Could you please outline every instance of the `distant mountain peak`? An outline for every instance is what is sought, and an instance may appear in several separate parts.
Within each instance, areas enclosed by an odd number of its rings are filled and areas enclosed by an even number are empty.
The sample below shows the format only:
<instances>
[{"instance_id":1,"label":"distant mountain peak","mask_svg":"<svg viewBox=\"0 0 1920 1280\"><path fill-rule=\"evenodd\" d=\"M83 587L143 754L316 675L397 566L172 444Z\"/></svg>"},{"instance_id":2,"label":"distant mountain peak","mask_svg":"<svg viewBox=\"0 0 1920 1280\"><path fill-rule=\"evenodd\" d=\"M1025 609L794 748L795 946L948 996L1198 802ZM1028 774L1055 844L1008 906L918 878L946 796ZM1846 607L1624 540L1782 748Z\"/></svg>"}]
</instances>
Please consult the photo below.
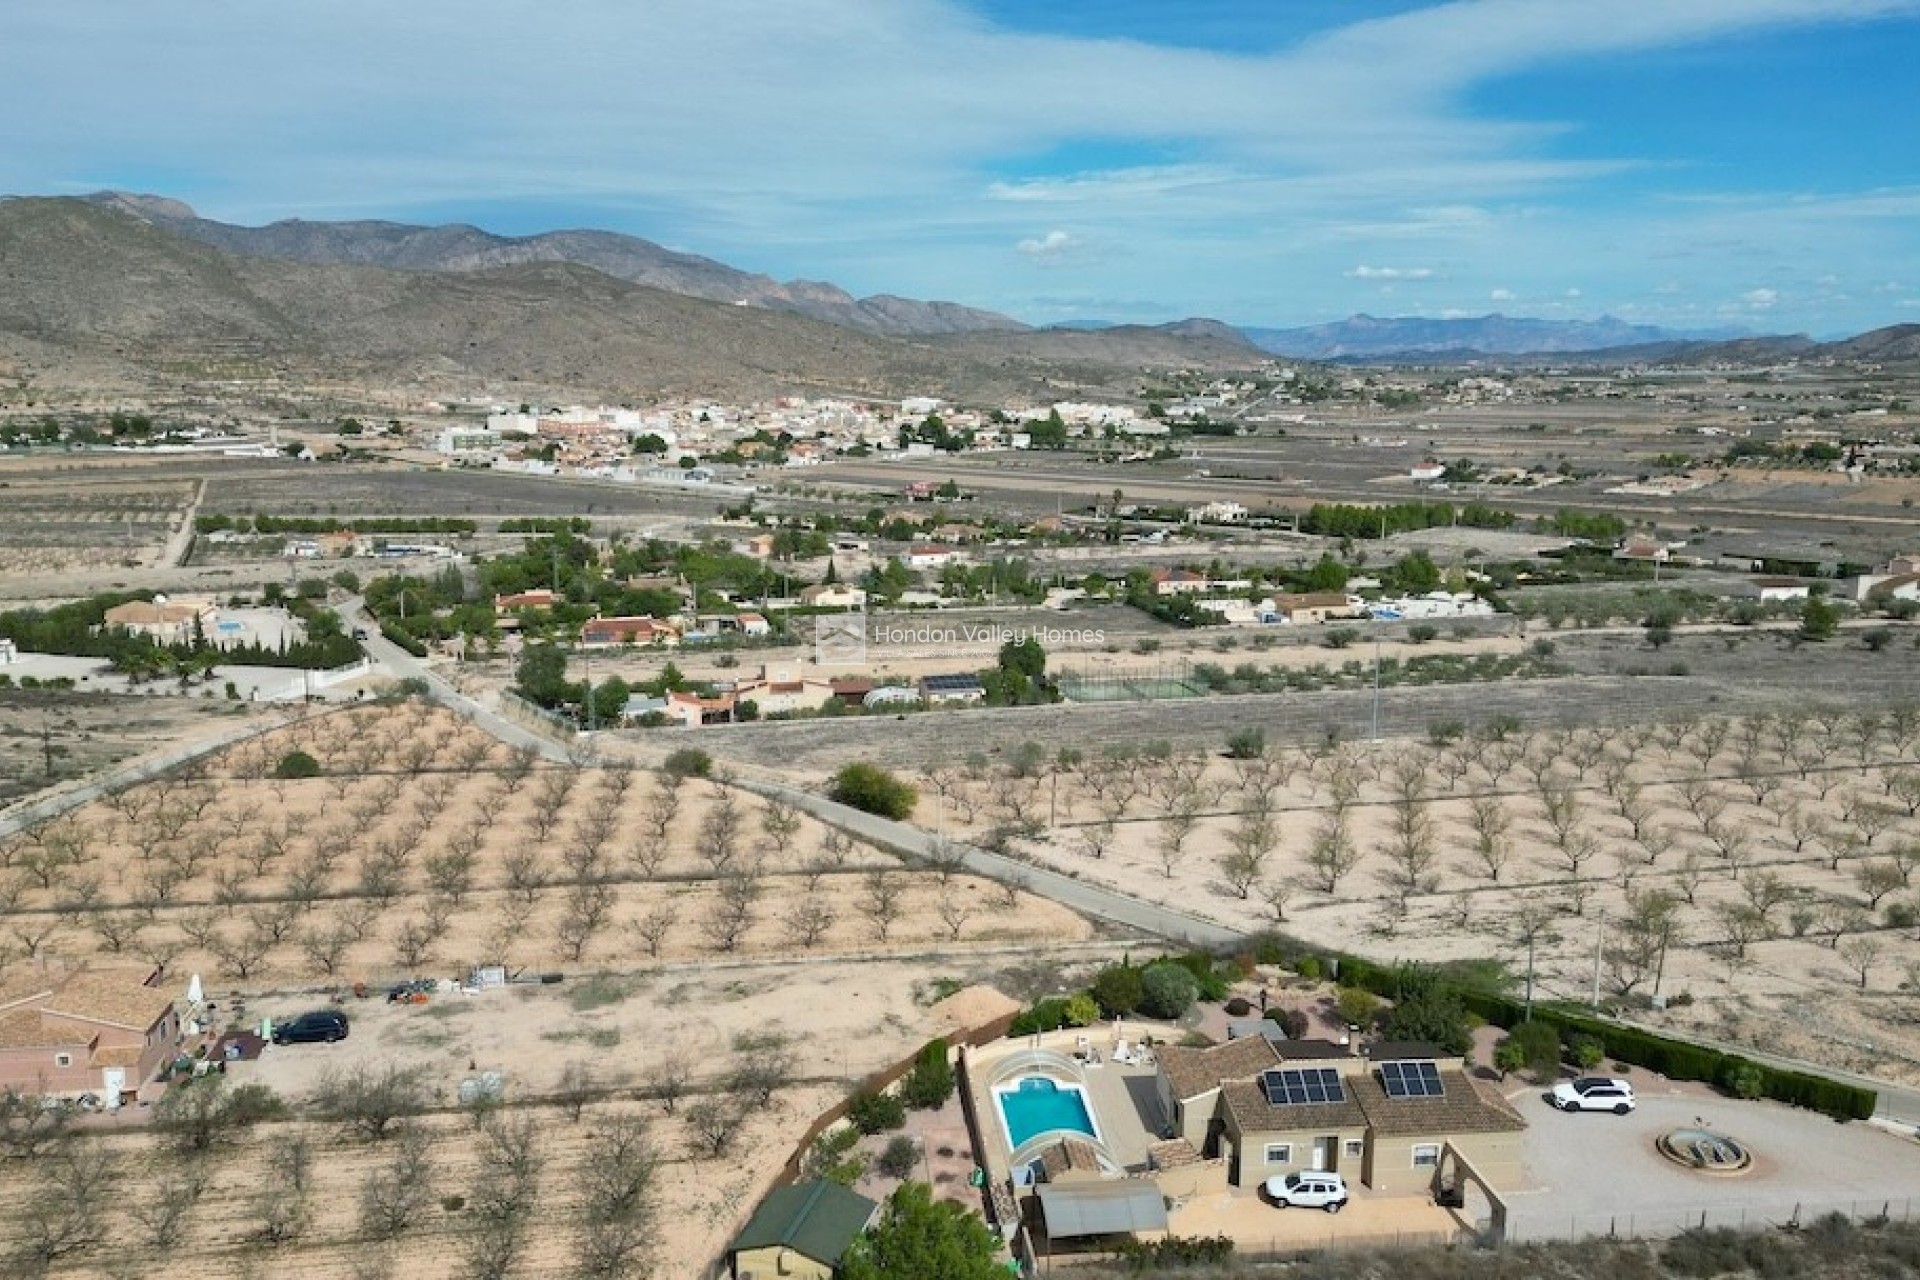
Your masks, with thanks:
<instances>
[{"instance_id":1,"label":"distant mountain peak","mask_svg":"<svg viewBox=\"0 0 1920 1280\"><path fill-rule=\"evenodd\" d=\"M1745 336L1746 330L1674 331L1651 325L1632 324L1609 315L1579 322L1508 316L1497 312L1475 317L1377 317L1361 312L1341 321L1289 329L1243 328L1242 332L1261 349L1290 358L1328 360L1445 354L1450 357L1570 353L1670 342L1725 340Z\"/></svg>"},{"instance_id":2,"label":"distant mountain peak","mask_svg":"<svg viewBox=\"0 0 1920 1280\"><path fill-rule=\"evenodd\" d=\"M163 197L106 190L85 198L229 252L320 265L361 265L413 271L476 271L535 262L572 262L629 282L686 296L800 314L864 332L898 336L925 336L982 331L1022 331L1029 327L1004 315L951 302L926 302L890 295L858 299L832 283L800 280L783 283L765 275L744 272L713 259L669 249L642 238L604 230L566 229L519 237L501 236L464 223L423 226L380 220L324 221L290 218L253 228L201 218L189 205Z\"/></svg>"}]
</instances>

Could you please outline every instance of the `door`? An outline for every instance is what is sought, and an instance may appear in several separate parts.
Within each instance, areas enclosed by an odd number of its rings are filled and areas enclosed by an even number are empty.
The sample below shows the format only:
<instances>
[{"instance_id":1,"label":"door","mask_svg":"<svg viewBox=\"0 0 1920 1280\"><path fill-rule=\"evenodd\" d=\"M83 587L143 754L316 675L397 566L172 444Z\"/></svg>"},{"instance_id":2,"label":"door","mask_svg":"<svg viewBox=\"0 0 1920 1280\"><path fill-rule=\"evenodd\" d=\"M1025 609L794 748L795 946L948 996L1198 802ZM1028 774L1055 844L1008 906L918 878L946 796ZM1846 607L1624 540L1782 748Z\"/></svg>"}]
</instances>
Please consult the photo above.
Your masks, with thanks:
<instances>
[{"instance_id":1,"label":"door","mask_svg":"<svg viewBox=\"0 0 1920 1280\"><path fill-rule=\"evenodd\" d=\"M1334 1171L1337 1165L1338 1137L1321 1137L1314 1140L1311 1158L1311 1167L1314 1171L1327 1172Z\"/></svg>"},{"instance_id":2,"label":"door","mask_svg":"<svg viewBox=\"0 0 1920 1280\"><path fill-rule=\"evenodd\" d=\"M107 1109L116 1109L120 1106L122 1094L125 1089L126 1073L124 1068L111 1067L102 1069L102 1100Z\"/></svg>"}]
</instances>

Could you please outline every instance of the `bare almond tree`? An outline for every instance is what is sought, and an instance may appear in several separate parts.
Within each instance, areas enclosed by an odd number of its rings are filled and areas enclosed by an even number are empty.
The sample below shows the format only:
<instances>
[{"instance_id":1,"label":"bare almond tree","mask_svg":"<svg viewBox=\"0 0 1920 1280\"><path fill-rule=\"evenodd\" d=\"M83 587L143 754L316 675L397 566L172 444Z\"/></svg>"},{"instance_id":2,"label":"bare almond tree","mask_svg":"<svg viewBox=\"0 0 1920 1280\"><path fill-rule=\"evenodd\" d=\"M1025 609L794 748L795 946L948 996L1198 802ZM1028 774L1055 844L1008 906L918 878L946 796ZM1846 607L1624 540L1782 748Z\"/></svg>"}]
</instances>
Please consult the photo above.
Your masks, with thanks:
<instances>
[{"instance_id":1,"label":"bare almond tree","mask_svg":"<svg viewBox=\"0 0 1920 1280\"><path fill-rule=\"evenodd\" d=\"M644 945L650 958L658 958L664 940L672 931L679 915L671 904L663 902L656 905L629 925L629 929Z\"/></svg>"},{"instance_id":2,"label":"bare almond tree","mask_svg":"<svg viewBox=\"0 0 1920 1280\"><path fill-rule=\"evenodd\" d=\"M1472 832L1474 856L1490 881L1497 883L1513 855L1513 846L1509 836L1512 824L1512 817L1503 800L1498 795L1479 795L1469 802L1469 821Z\"/></svg>"},{"instance_id":3,"label":"bare almond tree","mask_svg":"<svg viewBox=\"0 0 1920 1280\"><path fill-rule=\"evenodd\" d=\"M877 939L882 942L888 941L891 928L900 914L905 886L898 876L883 870L876 870L865 875L862 880L861 909L873 928Z\"/></svg>"},{"instance_id":4,"label":"bare almond tree","mask_svg":"<svg viewBox=\"0 0 1920 1280\"><path fill-rule=\"evenodd\" d=\"M1331 895L1337 891L1340 881L1359 864L1362 855L1353 840L1349 824L1344 812L1329 809L1323 813L1312 834L1306 857L1307 865L1315 874L1315 887L1321 892Z\"/></svg>"},{"instance_id":5,"label":"bare almond tree","mask_svg":"<svg viewBox=\"0 0 1920 1280\"><path fill-rule=\"evenodd\" d=\"M960 886L948 886L941 891L936 901L936 912L948 931L948 939L956 941L960 939L967 921L973 917L975 905Z\"/></svg>"},{"instance_id":6,"label":"bare almond tree","mask_svg":"<svg viewBox=\"0 0 1920 1280\"><path fill-rule=\"evenodd\" d=\"M1245 901L1265 873L1266 866L1278 842L1277 826L1266 811L1250 809L1242 812L1228 833L1229 850L1218 861L1224 879L1237 897Z\"/></svg>"},{"instance_id":7,"label":"bare almond tree","mask_svg":"<svg viewBox=\"0 0 1920 1280\"><path fill-rule=\"evenodd\" d=\"M817 894L811 892L804 895L791 906L783 916L784 929L789 940L802 948L811 949L821 941L835 922L837 916L832 904Z\"/></svg>"}]
</instances>

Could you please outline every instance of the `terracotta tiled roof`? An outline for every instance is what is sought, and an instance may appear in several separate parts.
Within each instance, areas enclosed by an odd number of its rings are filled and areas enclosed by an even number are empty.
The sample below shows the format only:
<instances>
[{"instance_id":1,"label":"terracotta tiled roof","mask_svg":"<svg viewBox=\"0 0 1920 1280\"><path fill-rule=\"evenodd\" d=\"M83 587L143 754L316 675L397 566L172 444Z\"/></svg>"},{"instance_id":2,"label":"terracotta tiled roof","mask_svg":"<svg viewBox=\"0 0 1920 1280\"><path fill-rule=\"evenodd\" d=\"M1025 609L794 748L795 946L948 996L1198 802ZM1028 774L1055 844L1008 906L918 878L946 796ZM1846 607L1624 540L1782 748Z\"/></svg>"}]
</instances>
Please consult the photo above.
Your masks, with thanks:
<instances>
[{"instance_id":1,"label":"terracotta tiled roof","mask_svg":"<svg viewBox=\"0 0 1920 1280\"><path fill-rule=\"evenodd\" d=\"M145 985L128 971L101 971L83 970L66 978L43 1007L49 1012L68 1017L142 1032L146 1032L172 1009L173 998L162 990Z\"/></svg>"},{"instance_id":2,"label":"terracotta tiled roof","mask_svg":"<svg viewBox=\"0 0 1920 1280\"><path fill-rule=\"evenodd\" d=\"M90 1068L130 1068L138 1065L143 1052L143 1046L135 1045L120 1045L97 1048L90 1056Z\"/></svg>"},{"instance_id":3,"label":"terracotta tiled roof","mask_svg":"<svg viewBox=\"0 0 1920 1280\"><path fill-rule=\"evenodd\" d=\"M1187 1138L1176 1138L1150 1143L1147 1150L1150 1167L1156 1169L1171 1169L1189 1166L1202 1162L1202 1157Z\"/></svg>"},{"instance_id":4,"label":"terracotta tiled roof","mask_svg":"<svg viewBox=\"0 0 1920 1280\"><path fill-rule=\"evenodd\" d=\"M92 1038L76 1028L46 1023L38 1009L22 1009L0 1016L0 1049L63 1048L89 1046Z\"/></svg>"},{"instance_id":5,"label":"terracotta tiled roof","mask_svg":"<svg viewBox=\"0 0 1920 1280\"><path fill-rule=\"evenodd\" d=\"M1241 1133L1287 1133L1314 1130L1324 1133L1332 1129L1357 1129L1366 1127L1369 1117L1355 1098L1352 1077L1343 1077L1348 1087L1344 1102L1273 1106L1268 1102L1264 1087L1257 1079L1230 1084L1222 1090L1223 1103Z\"/></svg>"},{"instance_id":6,"label":"terracotta tiled roof","mask_svg":"<svg viewBox=\"0 0 1920 1280\"><path fill-rule=\"evenodd\" d=\"M1358 1099L1370 1126L1382 1136L1444 1136L1463 1133L1513 1132L1526 1128L1526 1122L1501 1096L1482 1089L1462 1071L1442 1069L1439 1073L1444 1092L1441 1097L1388 1098L1373 1072L1346 1078L1349 1093Z\"/></svg>"},{"instance_id":7,"label":"terracotta tiled roof","mask_svg":"<svg viewBox=\"0 0 1920 1280\"><path fill-rule=\"evenodd\" d=\"M1083 1139L1066 1138L1047 1147L1040 1157L1042 1165L1050 1179L1066 1172L1074 1171L1101 1172L1102 1167L1094 1147Z\"/></svg>"},{"instance_id":8,"label":"terracotta tiled roof","mask_svg":"<svg viewBox=\"0 0 1920 1280\"><path fill-rule=\"evenodd\" d=\"M1250 1037L1203 1049L1161 1045L1156 1049L1161 1070L1168 1080L1173 1096L1178 1099L1192 1098L1219 1086L1222 1081L1250 1079L1276 1063L1277 1055L1265 1037Z\"/></svg>"}]
</instances>

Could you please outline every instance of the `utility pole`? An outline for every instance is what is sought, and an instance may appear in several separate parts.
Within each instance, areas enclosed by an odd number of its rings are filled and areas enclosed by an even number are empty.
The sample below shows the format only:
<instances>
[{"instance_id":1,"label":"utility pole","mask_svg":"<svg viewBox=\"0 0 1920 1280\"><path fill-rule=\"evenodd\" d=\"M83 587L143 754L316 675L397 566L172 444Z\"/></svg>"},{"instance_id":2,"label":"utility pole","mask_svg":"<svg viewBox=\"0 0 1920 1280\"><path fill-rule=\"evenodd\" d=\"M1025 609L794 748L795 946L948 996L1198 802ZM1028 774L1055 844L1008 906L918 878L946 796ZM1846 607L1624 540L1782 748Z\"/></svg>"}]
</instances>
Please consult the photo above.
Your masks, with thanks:
<instances>
[{"instance_id":1,"label":"utility pole","mask_svg":"<svg viewBox=\"0 0 1920 1280\"><path fill-rule=\"evenodd\" d=\"M1371 740L1377 743L1380 737L1380 641L1376 635L1374 646Z\"/></svg>"},{"instance_id":2,"label":"utility pole","mask_svg":"<svg viewBox=\"0 0 1920 1280\"><path fill-rule=\"evenodd\" d=\"M1590 1002L1591 1007L1597 1011L1600 987L1601 966L1606 918L1603 912L1597 921L1596 940L1595 944Z\"/></svg>"},{"instance_id":3,"label":"utility pole","mask_svg":"<svg viewBox=\"0 0 1920 1280\"><path fill-rule=\"evenodd\" d=\"M1529 929L1527 935L1527 967L1525 983L1524 1009L1523 1022L1530 1023L1533 1007L1536 942L1537 938L1534 930Z\"/></svg>"}]
</instances>

